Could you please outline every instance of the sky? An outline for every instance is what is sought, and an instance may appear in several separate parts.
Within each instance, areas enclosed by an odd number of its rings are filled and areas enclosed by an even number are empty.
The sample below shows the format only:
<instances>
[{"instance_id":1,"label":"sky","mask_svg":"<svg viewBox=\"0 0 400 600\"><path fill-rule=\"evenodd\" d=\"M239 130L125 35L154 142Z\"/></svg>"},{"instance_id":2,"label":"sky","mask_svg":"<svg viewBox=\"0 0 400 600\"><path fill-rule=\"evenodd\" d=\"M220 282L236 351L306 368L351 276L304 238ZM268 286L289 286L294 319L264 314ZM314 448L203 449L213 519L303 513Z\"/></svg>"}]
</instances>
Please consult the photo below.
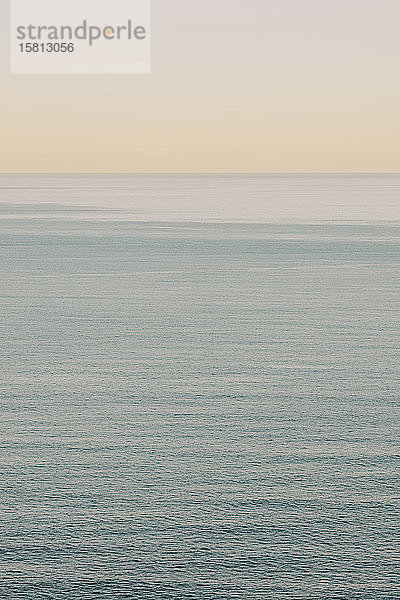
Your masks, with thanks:
<instances>
[{"instance_id":1,"label":"sky","mask_svg":"<svg viewBox=\"0 0 400 600\"><path fill-rule=\"evenodd\" d=\"M173 0L152 0L152 74L145 75L11 75L9 71L8 1L0 0L0 173L89 172L400 172L400 0Z\"/></svg>"}]
</instances>

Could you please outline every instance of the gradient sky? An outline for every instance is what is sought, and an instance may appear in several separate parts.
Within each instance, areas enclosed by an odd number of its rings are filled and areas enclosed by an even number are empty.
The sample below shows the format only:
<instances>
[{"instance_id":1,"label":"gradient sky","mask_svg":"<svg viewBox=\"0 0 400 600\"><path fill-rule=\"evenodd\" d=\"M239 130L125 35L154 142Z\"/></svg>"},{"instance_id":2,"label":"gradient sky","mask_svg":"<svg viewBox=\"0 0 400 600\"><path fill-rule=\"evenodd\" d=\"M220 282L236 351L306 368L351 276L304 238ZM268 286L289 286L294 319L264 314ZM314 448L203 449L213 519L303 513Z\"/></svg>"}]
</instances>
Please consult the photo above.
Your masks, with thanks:
<instances>
[{"instance_id":1,"label":"gradient sky","mask_svg":"<svg viewBox=\"0 0 400 600\"><path fill-rule=\"evenodd\" d=\"M1 46L0 73L0 172L225 172L400 171L400 0L201 0L153 0L153 71L151 75L43 75L9 75L8 1L0 0Z\"/></svg>"}]
</instances>

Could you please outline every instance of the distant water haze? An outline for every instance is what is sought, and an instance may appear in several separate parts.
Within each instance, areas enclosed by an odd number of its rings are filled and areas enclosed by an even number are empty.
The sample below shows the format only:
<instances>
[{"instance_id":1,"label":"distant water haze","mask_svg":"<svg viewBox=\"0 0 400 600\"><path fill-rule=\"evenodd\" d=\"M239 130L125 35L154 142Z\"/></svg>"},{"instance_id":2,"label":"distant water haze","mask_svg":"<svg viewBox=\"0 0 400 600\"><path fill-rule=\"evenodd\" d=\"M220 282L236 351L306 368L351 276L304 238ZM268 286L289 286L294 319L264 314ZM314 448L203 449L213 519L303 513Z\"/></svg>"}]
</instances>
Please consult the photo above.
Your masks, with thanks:
<instances>
[{"instance_id":1,"label":"distant water haze","mask_svg":"<svg viewBox=\"0 0 400 600\"><path fill-rule=\"evenodd\" d=\"M204 221L276 223L281 222L335 222L396 221L400 219L400 174L306 175L257 174L253 175L177 175L0 175L0 201L11 204L26 205L41 206L41 217L47 205L54 217L54 206L69 213L72 208L90 208L90 218L121 219L135 221Z\"/></svg>"}]
</instances>

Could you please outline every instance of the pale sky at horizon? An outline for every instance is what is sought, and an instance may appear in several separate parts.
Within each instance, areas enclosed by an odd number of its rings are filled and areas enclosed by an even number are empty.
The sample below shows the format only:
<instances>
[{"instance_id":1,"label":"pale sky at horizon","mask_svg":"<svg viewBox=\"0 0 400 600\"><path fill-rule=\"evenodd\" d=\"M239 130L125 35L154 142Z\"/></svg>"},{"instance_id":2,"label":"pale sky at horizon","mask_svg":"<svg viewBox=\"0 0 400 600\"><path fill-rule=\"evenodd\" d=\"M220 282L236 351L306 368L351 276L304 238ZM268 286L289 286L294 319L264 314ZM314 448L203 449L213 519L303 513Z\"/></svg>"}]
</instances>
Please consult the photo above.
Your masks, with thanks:
<instances>
[{"instance_id":1,"label":"pale sky at horizon","mask_svg":"<svg viewBox=\"0 0 400 600\"><path fill-rule=\"evenodd\" d=\"M10 75L8 63L8 1L0 0L1 44L0 75L0 172L314 172L400 172L400 38L398 31L400 20L400 0L214 0L153 0L153 71L151 75Z\"/></svg>"}]
</instances>

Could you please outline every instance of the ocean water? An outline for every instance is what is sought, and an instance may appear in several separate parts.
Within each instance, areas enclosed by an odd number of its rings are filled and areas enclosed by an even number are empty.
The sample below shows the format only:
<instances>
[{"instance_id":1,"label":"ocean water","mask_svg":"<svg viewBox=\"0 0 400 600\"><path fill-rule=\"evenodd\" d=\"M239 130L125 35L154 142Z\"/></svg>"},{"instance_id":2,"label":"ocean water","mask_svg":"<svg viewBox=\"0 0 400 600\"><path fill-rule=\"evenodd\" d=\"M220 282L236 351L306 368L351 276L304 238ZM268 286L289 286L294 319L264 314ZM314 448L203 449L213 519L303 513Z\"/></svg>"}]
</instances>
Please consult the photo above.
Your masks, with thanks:
<instances>
[{"instance_id":1,"label":"ocean water","mask_svg":"<svg viewBox=\"0 0 400 600\"><path fill-rule=\"evenodd\" d=\"M0 180L0 422L0 598L7 600L395 600L400 598L399 340L400 290L400 176L352 177L120 177L2 176Z\"/></svg>"}]
</instances>

